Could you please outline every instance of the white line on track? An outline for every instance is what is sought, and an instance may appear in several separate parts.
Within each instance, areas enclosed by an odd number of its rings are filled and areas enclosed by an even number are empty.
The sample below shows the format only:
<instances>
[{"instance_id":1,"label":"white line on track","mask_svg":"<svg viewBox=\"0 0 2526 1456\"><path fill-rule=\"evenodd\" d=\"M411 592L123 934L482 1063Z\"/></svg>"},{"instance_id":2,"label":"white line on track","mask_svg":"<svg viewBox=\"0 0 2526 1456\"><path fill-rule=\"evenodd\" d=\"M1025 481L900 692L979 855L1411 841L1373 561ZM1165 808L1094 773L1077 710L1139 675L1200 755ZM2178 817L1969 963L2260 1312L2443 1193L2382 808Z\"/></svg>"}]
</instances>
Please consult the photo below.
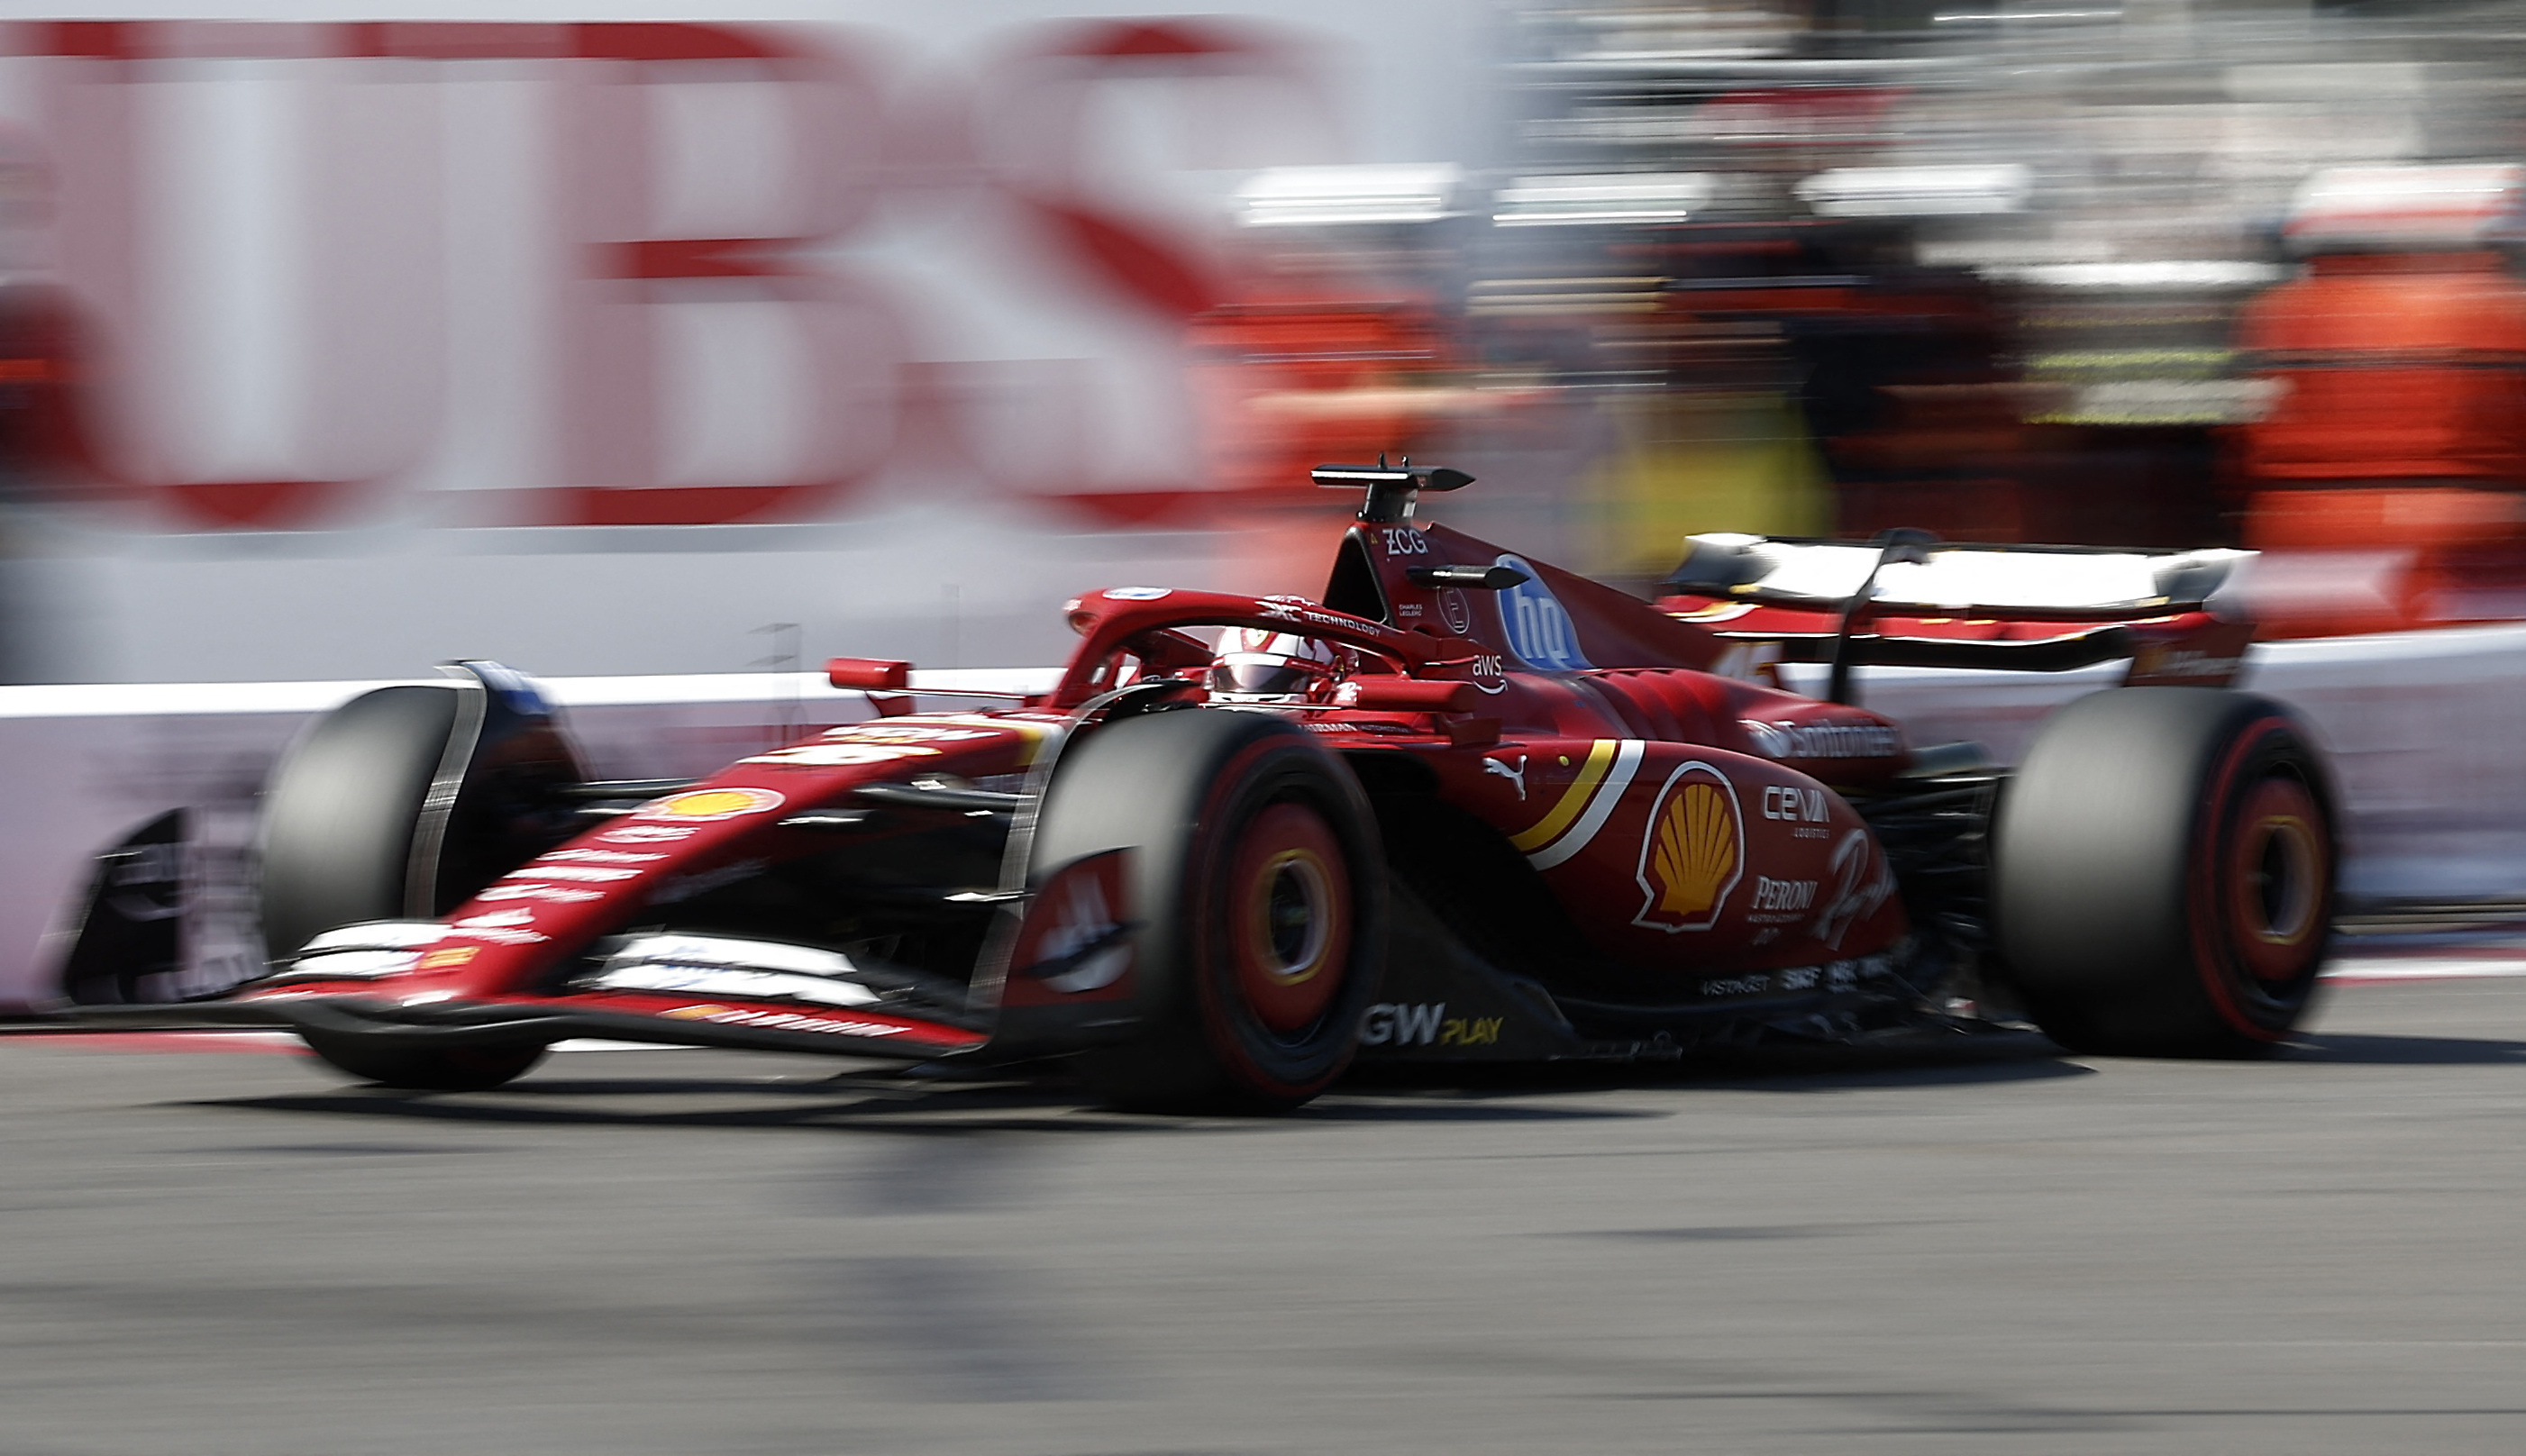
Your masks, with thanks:
<instances>
[{"instance_id":1,"label":"white line on track","mask_svg":"<svg viewBox=\"0 0 2526 1456\"><path fill-rule=\"evenodd\" d=\"M2343 981L2416 980L2526 977L2526 957L2514 956L2501 958L2412 956L2390 958L2362 958L2338 961L2324 972L2325 979Z\"/></svg>"}]
</instances>

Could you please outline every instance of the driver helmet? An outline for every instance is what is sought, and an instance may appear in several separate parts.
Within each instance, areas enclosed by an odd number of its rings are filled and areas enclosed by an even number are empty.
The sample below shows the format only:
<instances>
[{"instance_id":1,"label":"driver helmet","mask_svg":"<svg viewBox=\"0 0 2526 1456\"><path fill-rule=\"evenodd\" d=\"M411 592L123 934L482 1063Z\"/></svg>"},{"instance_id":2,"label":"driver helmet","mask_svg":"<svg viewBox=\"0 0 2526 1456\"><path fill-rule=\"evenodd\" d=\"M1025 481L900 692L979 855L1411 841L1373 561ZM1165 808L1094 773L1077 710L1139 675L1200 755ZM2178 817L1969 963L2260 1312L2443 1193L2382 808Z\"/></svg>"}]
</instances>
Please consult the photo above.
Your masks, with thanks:
<instances>
[{"instance_id":1,"label":"driver helmet","mask_svg":"<svg viewBox=\"0 0 2526 1456\"><path fill-rule=\"evenodd\" d=\"M1272 700L1303 697L1314 683L1334 671L1333 648L1318 640L1295 634L1238 628L1224 636L1208 673L1208 685L1213 695L1245 700Z\"/></svg>"}]
</instances>

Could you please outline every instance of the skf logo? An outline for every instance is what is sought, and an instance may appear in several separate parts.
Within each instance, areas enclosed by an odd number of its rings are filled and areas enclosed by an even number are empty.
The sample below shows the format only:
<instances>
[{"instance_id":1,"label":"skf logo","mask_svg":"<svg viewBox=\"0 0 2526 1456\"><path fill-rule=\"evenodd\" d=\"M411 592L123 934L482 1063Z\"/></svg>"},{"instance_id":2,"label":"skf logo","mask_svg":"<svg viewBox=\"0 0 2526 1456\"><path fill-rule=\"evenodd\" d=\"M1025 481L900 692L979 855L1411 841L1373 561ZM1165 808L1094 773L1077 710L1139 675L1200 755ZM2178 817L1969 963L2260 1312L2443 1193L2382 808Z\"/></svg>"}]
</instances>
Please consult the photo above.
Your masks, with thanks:
<instances>
[{"instance_id":1,"label":"skf logo","mask_svg":"<svg viewBox=\"0 0 2526 1456\"><path fill-rule=\"evenodd\" d=\"M1633 924L1669 932L1707 929L1718 921L1743 875L1743 843L1742 816L1732 782L1709 764L1694 760L1676 768L1652 803L1636 879L1646 897Z\"/></svg>"}]
</instances>

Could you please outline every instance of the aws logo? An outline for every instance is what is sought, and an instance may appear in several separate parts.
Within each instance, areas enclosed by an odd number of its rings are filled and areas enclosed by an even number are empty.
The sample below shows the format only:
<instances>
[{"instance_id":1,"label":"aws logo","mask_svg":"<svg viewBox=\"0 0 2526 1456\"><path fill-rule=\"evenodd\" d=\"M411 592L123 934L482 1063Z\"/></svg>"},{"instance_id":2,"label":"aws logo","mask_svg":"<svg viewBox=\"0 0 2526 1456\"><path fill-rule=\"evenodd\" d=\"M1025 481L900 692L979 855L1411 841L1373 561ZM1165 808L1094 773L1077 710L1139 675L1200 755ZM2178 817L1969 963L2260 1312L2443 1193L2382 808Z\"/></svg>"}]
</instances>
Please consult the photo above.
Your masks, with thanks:
<instances>
[{"instance_id":1,"label":"aws logo","mask_svg":"<svg viewBox=\"0 0 2526 1456\"><path fill-rule=\"evenodd\" d=\"M1513 654L1528 668L1549 672L1577 672L1591 669L1569 615L1542 580L1540 570L1515 554L1502 554L1494 562L1526 574L1528 580L1496 592L1506 640Z\"/></svg>"},{"instance_id":2,"label":"aws logo","mask_svg":"<svg viewBox=\"0 0 2526 1456\"><path fill-rule=\"evenodd\" d=\"M1632 924L1668 932L1708 929L1719 920L1729 896L1743 878L1744 853L1742 814L1732 782L1708 763L1693 760L1675 769L1652 802L1636 878L1646 898Z\"/></svg>"}]
</instances>

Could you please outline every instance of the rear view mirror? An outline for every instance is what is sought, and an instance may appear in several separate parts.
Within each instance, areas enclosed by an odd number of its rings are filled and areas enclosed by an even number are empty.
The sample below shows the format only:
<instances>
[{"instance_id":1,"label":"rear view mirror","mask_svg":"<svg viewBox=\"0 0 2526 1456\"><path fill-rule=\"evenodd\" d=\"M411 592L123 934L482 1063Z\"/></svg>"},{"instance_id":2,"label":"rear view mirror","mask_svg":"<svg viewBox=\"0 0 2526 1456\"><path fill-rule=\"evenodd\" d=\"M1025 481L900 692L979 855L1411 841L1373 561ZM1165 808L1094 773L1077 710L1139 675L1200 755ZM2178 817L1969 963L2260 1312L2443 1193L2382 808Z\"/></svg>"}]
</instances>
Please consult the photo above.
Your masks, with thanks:
<instances>
[{"instance_id":1,"label":"rear view mirror","mask_svg":"<svg viewBox=\"0 0 2526 1456\"><path fill-rule=\"evenodd\" d=\"M866 691L900 691L907 687L911 663L903 661L834 658L827 663L828 678L832 685L838 688Z\"/></svg>"}]
</instances>

